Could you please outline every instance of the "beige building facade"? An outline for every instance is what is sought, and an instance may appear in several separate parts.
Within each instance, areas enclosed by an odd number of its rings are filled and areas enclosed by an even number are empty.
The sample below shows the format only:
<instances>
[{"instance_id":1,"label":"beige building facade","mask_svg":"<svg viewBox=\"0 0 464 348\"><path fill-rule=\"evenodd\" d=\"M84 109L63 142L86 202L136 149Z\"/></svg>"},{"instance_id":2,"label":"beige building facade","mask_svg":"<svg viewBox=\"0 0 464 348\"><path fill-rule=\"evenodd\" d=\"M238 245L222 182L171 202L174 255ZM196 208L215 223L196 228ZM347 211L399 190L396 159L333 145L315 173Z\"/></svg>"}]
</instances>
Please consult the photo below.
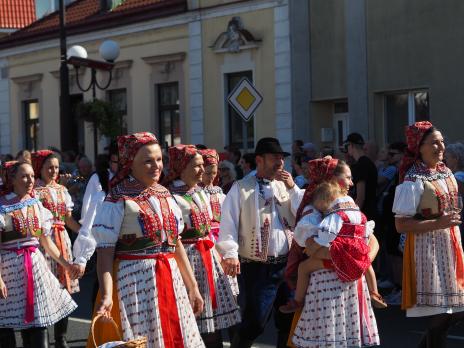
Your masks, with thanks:
<instances>
[{"instance_id":1,"label":"beige building facade","mask_svg":"<svg viewBox=\"0 0 464 348\"><path fill-rule=\"evenodd\" d=\"M338 148L348 133L356 131L382 145L403 139L404 126L417 120L428 119L441 128L449 141L460 141L464 120L461 116L461 61L464 57L464 49L458 44L464 32L460 14L464 12L464 3L457 0L446 0L439 3L432 0L393 0L387 3L375 0L253 0L246 1L205 0L145 0L157 9L112 20L100 21L89 19L83 24L69 24L68 46L79 45L86 47L90 58L98 59L98 46L107 38L119 43L122 51L114 66L112 82L106 91L97 90L97 97L112 102L125 116L127 132L147 130L154 132L165 146L180 143L200 143L222 150L225 145L234 144L246 152L251 150L258 139L264 136L276 136L288 151L294 139L313 142L320 147ZM60 147L59 106L59 43L56 33L30 34L27 27L23 36L0 40L0 153L15 152L23 148ZM264 98L251 121L245 123L227 101L227 96L242 78L248 78ZM93 136L89 125L73 118L68 136L76 149L93 156ZM75 73L70 66L71 105L92 99L91 91L83 93L78 88ZM80 71L77 76L84 86L89 80L91 71ZM103 83L108 76L100 71L97 76ZM99 151L103 151L106 143L100 140Z\"/></svg>"},{"instance_id":2,"label":"beige building facade","mask_svg":"<svg viewBox=\"0 0 464 348\"><path fill-rule=\"evenodd\" d=\"M463 141L464 118L462 114L462 80L464 49L461 44L464 33L464 23L460 20L464 12L464 2L455 0L436 1L432 0L387 1L373 0L312 0L298 3L306 8L309 37L309 47L303 52L309 65L310 76L307 80L306 98L309 102L308 116L311 120L311 139L321 145L338 146L348 132L359 131L365 138L374 140L381 145L397 141L404 141L404 126L420 120L428 120L441 129L449 142Z\"/></svg>"},{"instance_id":3,"label":"beige building facade","mask_svg":"<svg viewBox=\"0 0 464 348\"><path fill-rule=\"evenodd\" d=\"M90 31L68 30L68 46L79 45L85 47L91 59L99 59L98 46L108 38L119 43L120 53L112 72L112 81L107 90L96 90L96 97L113 103L124 115L127 132L153 131L165 146L180 143L202 143L220 150L232 143L249 152L259 138L265 136L277 136L289 151L293 139L291 89L289 7L288 1L277 0L231 1L185 1L185 6L176 12L171 10L170 14L110 27L104 27ZM24 148L37 149L52 146L60 148L59 105L60 86L59 73L59 42L57 37L51 38L44 34L42 38L32 39L27 34L15 42L0 40L0 64L4 67L1 81L9 81L8 96L1 94L9 106L8 112L0 113L1 153L13 153ZM252 120L246 124L227 103L227 97L236 84L245 77L252 81L263 99ZM70 114L71 125L66 135L72 138L75 149L93 157L93 132L90 125ZM69 66L72 111L78 102L92 100L92 91L81 92L77 81L85 88L90 80L90 69L79 69L78 74ZM97 77L103 85L109 74L105 72L97 72ZM106 139L99 139L99 152L105 151Z\"/></svg>"}]
</instances>

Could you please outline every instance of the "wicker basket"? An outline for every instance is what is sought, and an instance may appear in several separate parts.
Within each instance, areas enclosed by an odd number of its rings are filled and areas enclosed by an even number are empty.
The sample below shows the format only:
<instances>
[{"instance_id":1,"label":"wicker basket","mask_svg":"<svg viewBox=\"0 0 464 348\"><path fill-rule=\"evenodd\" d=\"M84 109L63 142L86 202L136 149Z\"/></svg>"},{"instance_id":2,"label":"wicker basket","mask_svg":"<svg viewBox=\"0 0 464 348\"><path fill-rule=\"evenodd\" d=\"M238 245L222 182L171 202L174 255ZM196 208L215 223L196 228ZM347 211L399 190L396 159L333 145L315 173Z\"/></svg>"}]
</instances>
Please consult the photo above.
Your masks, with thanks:
<instances>
[{"instance_id":1,"label":"wicker basket","mask_svg":"<svg viewBox=\"0 0 464 348\"><path fill-rule=\"evenodd\" d=\"M91 334L93 344L95 348L99 348L96 342L94 333L95 325L95 324L99 319L104 318L110 322L111 322L114 329L117 333L121 340L119 328L116 322L111 317L109 318L102 315L96 315L92 321L91 326L90 332ZM146 337L143 337L135 339L123 343L115 345L113 348L146 348L147 339Z\"/></svg>"}]
</instances>

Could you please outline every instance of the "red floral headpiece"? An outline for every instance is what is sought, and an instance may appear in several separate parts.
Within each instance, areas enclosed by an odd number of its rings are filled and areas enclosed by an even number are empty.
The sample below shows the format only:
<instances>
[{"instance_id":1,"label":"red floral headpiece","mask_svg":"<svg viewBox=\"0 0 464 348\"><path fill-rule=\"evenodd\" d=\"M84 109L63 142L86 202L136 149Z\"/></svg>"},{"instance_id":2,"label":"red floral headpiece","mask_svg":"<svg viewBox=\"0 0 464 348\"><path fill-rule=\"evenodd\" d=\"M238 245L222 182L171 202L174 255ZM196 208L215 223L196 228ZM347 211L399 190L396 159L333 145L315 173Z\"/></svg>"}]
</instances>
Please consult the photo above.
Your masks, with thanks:
<instances>
[{"instance_id":1,"label":"red floral headpiece","mask_svg":"<svg viewBox=\"0 0 464 348\"><path fill-rule=\"evenodd\" d=\"M296 221L298 222L301 216L306 205L308 205L311 201L313 192L318 185L325 181L328 181L332 179L334 174L335 169L338 163L338 159L335 159L330 156L325 156L325 157L308 161L309 169L308 168L309 174L310 183L306 189L304 195L297 212Z\"/></svg>"},{"instance_id":2,"label":"red floral headpiece","mask_svg":"<svg viewBox=\"0 0 464 348\"><path fill-rule=\"evenodd\" d=\"M129 135L119 136L117 140L118 144L119 160L118 158L119 164L118 171L111 181L109 186L113 187L115 186L129 175L131 171L131 168L134 158L141 147L148 144L158 144L158 141L154 134L147 132L140 132Z\"/></svg>"},{"instance_id":3,"label":"red floral headpiece","mask_svg":"<svg viewBox=\"0 0 464 348\"><path fill-rule=\"evenodd\" d=\"M54 153L53 151L49 150L38 150L40 151L33 152L31 155L32 165L36 179L41 177L41 171L45 161L48 157Z\"/></svg>"},{"instance_id":4,"label":"red floral headpiece","mask_svg":"<svg viewBox=\"0 0 464 348\"><path fill-rule=\"evenodd\" d=\"M169 172L167 177L165 181L165 185L169 184L173 181L179 178L183 170L185 169L192 158L199 153L198 149L193 145L188 145L178 144L180 145L173 146L168 149L169 159Z\"/></svg>"},{"instance_id":5,"label":"red floral headpiece","mask_svg":"<svg viewBox=\"0 0 464 348\"><path fill-rule=\"evenodd\" d=\"M219 162L219 156L216 150L214 149L205 149L203 150L199 150L199 153L202 155L205 167L211 165L217 165Z\"/></svg>"},{"instance_id":6,"label":"red floral headpiece","mask_svg":"<svg viewBox=\"0 0 464 348\"><path fill-rule=\"evenodd\" d=\"M405 132L407 144L407 149L401 163L399 173L400 179L400 183L403 182L405 176L407 172L410 168L418 159L420 154L419 150L420 148L420 144L423 139L424 135L429 129L433 127L432 123L425 121L421 121L405 127Z\"/></svg>"}]
</instances>

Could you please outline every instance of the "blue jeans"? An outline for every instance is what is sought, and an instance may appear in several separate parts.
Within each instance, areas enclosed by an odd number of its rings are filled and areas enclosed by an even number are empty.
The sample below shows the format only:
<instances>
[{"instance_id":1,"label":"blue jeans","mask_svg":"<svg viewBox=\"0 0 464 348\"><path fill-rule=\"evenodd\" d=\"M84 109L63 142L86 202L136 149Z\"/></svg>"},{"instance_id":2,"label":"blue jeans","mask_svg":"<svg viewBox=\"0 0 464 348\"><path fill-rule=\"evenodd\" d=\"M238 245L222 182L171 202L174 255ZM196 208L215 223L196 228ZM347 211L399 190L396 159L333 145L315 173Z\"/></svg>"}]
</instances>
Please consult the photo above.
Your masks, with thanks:
<instances>
[{"instance_id":1,"label":"blue jeans","mask_svg":"<svg viewBox=\"0 0 464 348\"><path fill-rule=\"evenodd\" d=\"M270 318L274 309L274 315L275 323L278 333L278 340L277 347L285 347L289 332L293 315L284 314L277 310L279 306L286 303L290 296L290 291L284 281L284 274L286 262L275 264L267 264L259 262L247 262L241 264L241 273L238 278L240 292L238 298L238 302L241 308L242 316L242 321L239 328L238 334L242 340L253 341L263 333L264 329Z\"/></svg>"}]
</instances>

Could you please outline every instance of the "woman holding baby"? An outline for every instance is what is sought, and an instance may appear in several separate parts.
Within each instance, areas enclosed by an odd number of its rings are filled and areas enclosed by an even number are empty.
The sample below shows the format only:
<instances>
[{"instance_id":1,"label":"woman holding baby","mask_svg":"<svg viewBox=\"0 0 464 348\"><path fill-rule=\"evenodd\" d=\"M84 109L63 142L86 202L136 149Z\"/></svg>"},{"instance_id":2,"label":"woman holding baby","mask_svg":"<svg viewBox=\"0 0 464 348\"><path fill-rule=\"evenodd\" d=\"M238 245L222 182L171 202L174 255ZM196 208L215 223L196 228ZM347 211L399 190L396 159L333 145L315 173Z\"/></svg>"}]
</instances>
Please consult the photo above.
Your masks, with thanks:
<instances>
[{"instance_id":1,"label":"woman holding baby","mask_svg":"<svg viewBox=\"0 0 464 348\"><path fill-rule=\"evenodd\" d=\"M295 330L292 340L295 347L348 347L374 346L379 344L379 337L376 322L371 305L371 293L376 294L375 278L371 273L370 263L378 251L378 243L372 235L374 224L366 219L354 202L348 195L348 191L352 184L350 169L346 163L329 156L309 162L310 170L316 177L306 192L298 213L298 221L295 231L295 242L306 247L306 251L310 256L309 261L303 261L298 268L298 280L295 300L282 307L282 311L290 311L302 308L302 313ZM371 279L368 286L364 273Z\"/></svg>"}]
</instances>

